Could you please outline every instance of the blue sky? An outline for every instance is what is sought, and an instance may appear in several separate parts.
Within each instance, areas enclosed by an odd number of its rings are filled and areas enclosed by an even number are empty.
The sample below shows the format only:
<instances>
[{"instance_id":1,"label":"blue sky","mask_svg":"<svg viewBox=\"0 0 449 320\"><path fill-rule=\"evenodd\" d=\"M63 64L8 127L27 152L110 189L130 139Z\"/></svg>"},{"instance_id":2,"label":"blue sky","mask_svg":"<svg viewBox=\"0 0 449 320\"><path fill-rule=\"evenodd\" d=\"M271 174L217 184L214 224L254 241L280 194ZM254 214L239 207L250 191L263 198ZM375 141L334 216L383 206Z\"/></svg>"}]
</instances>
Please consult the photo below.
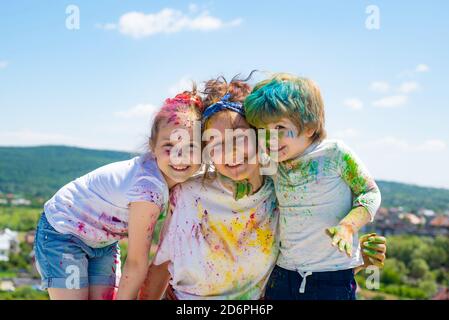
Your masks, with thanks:
<instances>
[{"instance_id":1,"label":"blue sky","mask_svg":"<svg viewBox=\"0 0 449 320\"><path fill-rule=\"evenodd\" d=\"M360 155L376 178L449 188L449 132L448 128L449 38L448 1L284 1L114 1L110 0L34 1L0 1L0 145L20 145L66 144L93 148L141 151L148 134L151 116L164 99L184 87L191 79L200 82L222 74L229 78L238 73L247 74L253 69L288 72L313 78L321 86L326 105L326 119L329 136L343 139ZM67 5L76 5L80 12L80 28L72 31L66 27ZM366 28L367 8L370 4L379 8L380 28L372 31Z\"/></svg>"}]
</instances>

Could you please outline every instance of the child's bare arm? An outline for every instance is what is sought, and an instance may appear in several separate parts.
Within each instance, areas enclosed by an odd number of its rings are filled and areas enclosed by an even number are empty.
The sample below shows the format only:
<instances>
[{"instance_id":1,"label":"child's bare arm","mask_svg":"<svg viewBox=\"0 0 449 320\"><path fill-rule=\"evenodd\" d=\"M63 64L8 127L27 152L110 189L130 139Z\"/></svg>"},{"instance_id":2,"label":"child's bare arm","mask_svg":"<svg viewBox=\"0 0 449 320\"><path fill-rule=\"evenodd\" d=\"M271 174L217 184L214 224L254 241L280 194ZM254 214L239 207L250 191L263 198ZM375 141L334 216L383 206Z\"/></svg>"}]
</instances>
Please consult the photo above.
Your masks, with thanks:
<instances>
[{"instance_id":1,"label":"child's bare arm","mask_svg":"<svg viewBox=\"0 0 449 320\"><path fill-rule=\"evenodd\" d=\"M337 246L340 251L345 252L351 257L352 251L353 235L364 226L373 220L376 213L380 205L381 199L379 188L362 163L351 150L340 144L337 162L340 170L342 179L347 183L354 196L353 203L353 207L349 213L342 219L338 225L327 229L326 231L332 239L332 245Z\"/></svg>"},{"instance_id":2,"label":"child's bare arm","mask_svg":"<svg viewBox=\"0 0 449 320\"><path fill-rule=\"evenodd\" d=\"M168 266L169 262L166 262L160 265L156 265L152 264L148 270L147 276L140 290L139 296L139 300L159 300L163 298L165 292L169 282L171 276L168 270Z\"/></svg>"},{"instance_id":3,"label":"child's bare arm","mask_svg":"<svg viewBox=\"0 0 449 320\"><path fill-rule=\"evenodd\" d=\"M147 202L131 203L130 208L128 231L128 253L119 287L117 294L117 300L131 300L137 298L138 291L145 279L148 268L148 255L151 243L154 227L157 219L160 213L160 209L156 204Z\"/></svg>"}]
</instances>

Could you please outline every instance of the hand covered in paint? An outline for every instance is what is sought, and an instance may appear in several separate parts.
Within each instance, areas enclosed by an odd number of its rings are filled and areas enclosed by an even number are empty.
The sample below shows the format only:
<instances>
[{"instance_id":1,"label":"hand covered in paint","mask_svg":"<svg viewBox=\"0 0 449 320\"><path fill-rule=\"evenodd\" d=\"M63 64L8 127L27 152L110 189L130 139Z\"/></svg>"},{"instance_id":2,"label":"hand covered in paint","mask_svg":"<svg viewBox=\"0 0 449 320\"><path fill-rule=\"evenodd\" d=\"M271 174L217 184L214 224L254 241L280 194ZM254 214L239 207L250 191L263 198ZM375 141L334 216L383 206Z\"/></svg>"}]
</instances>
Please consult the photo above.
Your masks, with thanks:
<instances>
[{"instance_id":1,"label":"hand covered in paint","mask_svg":"<svg viewBox=\"0 0 449 320\"><path fill-rule=\"evenodd\" d=\"M386 242L386 238L382 236L379 236L375 233L373 233L364 235L360 238L360 242L362 250L362 254L364 262L364 266L365 268L371 265L374 265L378 267L383 268L386 255L386 248L387 250Z\"/></svg>"},{"instance_id":2,"label":"hand covered in paint","mask_svg":"<svg viewBox=\"0 0 449 320\"><path fill-rule=\"evenodd\" d=\"M341 252L345 252L350 258L352 256L353 242L353 237L354 231L352 227L348 225L344 224L339 224L339 225L326 229L326 233L331 237L332 241L332 246L337 247Z\"/></svg>"}]
</instances>

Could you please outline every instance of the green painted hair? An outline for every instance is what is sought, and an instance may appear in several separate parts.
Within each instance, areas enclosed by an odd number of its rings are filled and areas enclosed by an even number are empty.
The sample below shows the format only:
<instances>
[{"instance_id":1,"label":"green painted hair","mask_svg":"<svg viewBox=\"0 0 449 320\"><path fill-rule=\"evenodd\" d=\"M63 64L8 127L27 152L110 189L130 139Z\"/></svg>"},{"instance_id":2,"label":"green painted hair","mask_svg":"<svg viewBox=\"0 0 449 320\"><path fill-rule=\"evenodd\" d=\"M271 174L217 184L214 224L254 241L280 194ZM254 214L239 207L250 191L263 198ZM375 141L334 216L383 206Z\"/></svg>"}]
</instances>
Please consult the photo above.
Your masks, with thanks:
<instances>
[{"instance_id":1,"label":"green painted hair","mask_svg":"<svg viewBox=\"0 0 449 320\"><path fill-rule=\"evenodd\" d=\"M244 109L248 123L257 128L264 127L268 124L279 121L283 118L288 118L295 124L300 134L307 127L315 130L314 135L312 137L313 141L325 139L326 135L325 127L324 106L323 100L318 86L312 80L284 73L279 73L266 80L260 82L255 86L250 95L247 96L244 102Z\"/></svg>"}]
</instances>

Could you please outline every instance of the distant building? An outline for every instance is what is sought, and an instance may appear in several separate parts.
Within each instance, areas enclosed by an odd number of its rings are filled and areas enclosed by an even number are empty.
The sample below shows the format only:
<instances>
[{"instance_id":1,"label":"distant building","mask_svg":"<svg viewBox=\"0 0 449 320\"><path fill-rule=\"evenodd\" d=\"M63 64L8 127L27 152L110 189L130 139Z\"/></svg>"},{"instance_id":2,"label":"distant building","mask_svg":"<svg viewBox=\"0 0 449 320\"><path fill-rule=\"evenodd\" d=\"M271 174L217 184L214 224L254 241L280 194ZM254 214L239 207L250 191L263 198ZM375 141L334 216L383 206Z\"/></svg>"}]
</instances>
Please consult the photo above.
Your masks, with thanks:
<instances>
[{"instance_id":1,"label":"distant building","mask_svg":"<svg viewBox=\"0 0 449 320\"><path fill-rule=\"evenodd\" d=\"M31 205L31 201L27 199L22 198L19 198L11 200L11 205L16 206L27 206Z\"/></svg>"},{"instance_id":2,"label":"distant building","mask_svg":"<svg viewBox=\"0 0 449 320\"><path fill-rule=\"evenodd\" d=\"M17 287L27 286L34 287L40 287L41 283L41 280L28 277L18 277L13 279L13 282L16 288Z\"/></svg>"},{"instance_id":3,"label":"distant building","mask_svg":"<svg viewBox=\"0 0 449 320\"><path fill-rule=\"evenodd\" d=\"M409 223L416 226L421 225L425 225L426 221L427 220L423 217L418 217L417 215L410 213L402 213L404 214L400 214L399 217L401 220L405 220Z\"/></svg>"},{"instance_id":4,"label":"distant building","mask_svg":"<svg viewBox=\"0 0 449 320\"><path fill-rule=\"evenodd\" d=\"M0 291L14 292L15 290L14 282L11 280L0 280Z\"/></svg>"},{"instance_id":5,"label":"distant building","mask_svg":"<svg viewBox=\"0 0 449 320\"><path fill-rule=\"evenodd\" d=\"M428 217L434 217L436 215L435 211L427 209L421 209L418 211L418 215Z\"/></svg>"},{"instance_id":6,"label":"distant building","mask_svg":"<svg viewBox=\"0 0 449 320\"><path fill-rule=\"evenodd\" d=\"M421 209L416 213L406 212L400 207L397 208L380 208L375 217L373 224L368 227L367 231L372 232L376 232L385 236L405 234L412 234L420 236L428 236L449 235L449 215L437 215L433 210Z\"/></svg>"},{"instance_id":7,"label":"distant building","mask_svg":"<svg viewBox=\"0 0 449 320\"><path fill-rule=\"evenodd\" d=\"M6 229L2 231L0 231L0 261L9 261L9 255L12 253L16 253L19 251L19 247L18 232L12 231L10 229Z\"/></svg>"},{"instance_id":8,"label":"distant building","mask_svg":"<svg viewBox=\"0 0 449 320\"><path fill-rule=\"evenodd\" d=\"M429 224L432 228L434 231L434 235L449 235L449 216L443 215L439 215L431 220Z\"/></svg>"}]
</instances>

